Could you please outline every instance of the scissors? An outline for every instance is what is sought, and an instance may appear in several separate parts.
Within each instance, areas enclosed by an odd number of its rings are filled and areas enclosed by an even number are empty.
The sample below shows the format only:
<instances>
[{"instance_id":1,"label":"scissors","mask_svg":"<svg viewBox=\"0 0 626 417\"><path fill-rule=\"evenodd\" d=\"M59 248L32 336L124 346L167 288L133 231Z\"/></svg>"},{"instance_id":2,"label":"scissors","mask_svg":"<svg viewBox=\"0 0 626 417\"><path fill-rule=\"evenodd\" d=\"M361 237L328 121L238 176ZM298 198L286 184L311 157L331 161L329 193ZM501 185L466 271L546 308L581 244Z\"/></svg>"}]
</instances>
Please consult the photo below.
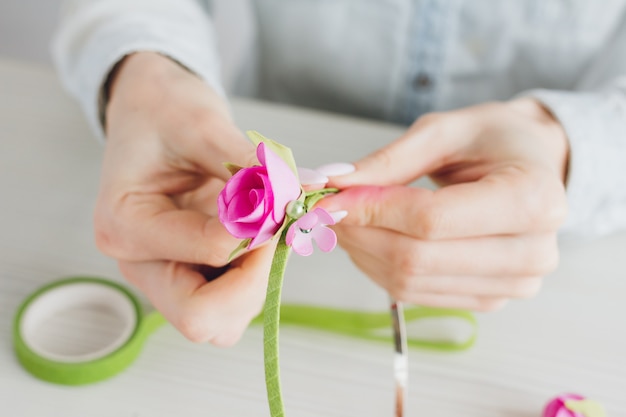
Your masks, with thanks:
<instances>
[{"instance_id":1,"label":"scissors","mask_svg":"<svg viewBox=\"0 0 626 417\"><path fill-rule=\"evenodd\" d=\"M408 360L406 328L404 318L403 305L391 297L390 309L392 322L394 348L395 352L394 361L394 376L396 384L395 409L395 417L404 417L405 404L404 405L408 387Z\"/></svg>"}]
</instances>

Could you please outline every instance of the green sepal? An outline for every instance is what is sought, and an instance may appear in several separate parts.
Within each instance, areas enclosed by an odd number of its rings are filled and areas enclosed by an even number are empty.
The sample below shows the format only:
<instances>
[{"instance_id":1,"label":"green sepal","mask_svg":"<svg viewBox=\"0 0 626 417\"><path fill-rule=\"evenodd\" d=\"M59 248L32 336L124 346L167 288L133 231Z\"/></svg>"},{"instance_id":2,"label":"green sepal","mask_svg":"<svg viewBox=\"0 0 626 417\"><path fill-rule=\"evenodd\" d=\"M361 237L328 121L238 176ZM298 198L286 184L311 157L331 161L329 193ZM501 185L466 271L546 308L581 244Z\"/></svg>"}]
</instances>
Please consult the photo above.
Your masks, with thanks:
<instances>
[{"instance_id":1,"label":"green sepal","mask_svg":"<svg viewBox=\"0 0 626 417\"><path fill-rule=\"evenodd\" d=\"M264 143L271 150L279 156L289 167L296 176L296 178L299 178L295 161L291 149L281 144L263 136L259 132L255 131L247 131L246 133L249 139L257 146L261 143Z\"/></svg>"},{"instance_id":2,"label":"green sepal","mask_svg":"<svg viewBox=\"0 0 626 417\"><path fill-rule=\"evenodd\" d=\"M239 244L230 254L227 262L229 263L234 259L243 251L247 250L248 247L252 239L248 238L241 241Z\"/></svg>"},{"instance_id":3,"label":"green sepal","mask_svg":"<svg viewBox=\"0 0 626 417\"><path fill-rule=\"evenodd\" d=\"M234 175L243 168L243 167L233 163L228 162L224 162L223 165L231 174L232 175Z\"/></svg>"},{"instance_id":4,"label":"green sepal","mask_svg":"<svg viewBox=\"0 0 626 417\"><path fill-rule=\"evenodd\" d=\"M582 400L566 400L564 404L567 409L571 411L580 413L587 417L606 417L606 413L603 406L599 403L595 401L587 399Z\"/></svg>"},{"instance_id":5,"label":"green sepal","mask_svg":"<svg viewBox=\"0 0 626 417\"><path fill-rule=\"evenodd\" d=\"M326 188L318 190L311 191L306 193L305 198L305 205L308 210L312 209L316 203L323 199L326 195L331 194L337 193L339 190L335 188Z\"/></svg>"}]
</instances>

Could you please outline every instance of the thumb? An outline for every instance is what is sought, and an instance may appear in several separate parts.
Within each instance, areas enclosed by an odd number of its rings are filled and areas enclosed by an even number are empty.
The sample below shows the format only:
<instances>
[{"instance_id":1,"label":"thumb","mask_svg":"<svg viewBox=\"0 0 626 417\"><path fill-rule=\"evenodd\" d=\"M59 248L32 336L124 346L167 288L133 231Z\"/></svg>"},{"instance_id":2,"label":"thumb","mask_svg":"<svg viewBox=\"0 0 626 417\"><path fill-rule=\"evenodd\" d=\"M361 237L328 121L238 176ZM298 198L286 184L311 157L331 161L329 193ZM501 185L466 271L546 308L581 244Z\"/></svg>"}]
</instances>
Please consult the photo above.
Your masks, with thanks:
<instances>
[{"instance_id":1,"label":"thumb","mask_svg":"<svg viewBox=\"0 0 626 417\"><path fill-rule=\"evenodd\" d=\"M455 113L431 114L424 116L411 126L407 132L396 140L355 163L355 171L349 174L331 177L328 186L343 189L360 185L380 185L407 184L422 176L435 171L446 165L453 163L460 149L466 146L467 138L471 135L466 118Z\"/></svg>"},{"instance_id":2,"label":"thumb","mask_svg":"<svg viewBox=\"0 0 626 417\"><path fill-rule=\"evenodd\" d=\"M256 150L252 142L246 139L241 131L231 122L227 120L213 121L209 127L202 130L200 137L189 144L184 151L185 157L210 175L217 177L225 181L231 177L231 174L223 163L230 163L241 166L246 167L259 163L256 154Z\"/></svg>"}]
</instances>

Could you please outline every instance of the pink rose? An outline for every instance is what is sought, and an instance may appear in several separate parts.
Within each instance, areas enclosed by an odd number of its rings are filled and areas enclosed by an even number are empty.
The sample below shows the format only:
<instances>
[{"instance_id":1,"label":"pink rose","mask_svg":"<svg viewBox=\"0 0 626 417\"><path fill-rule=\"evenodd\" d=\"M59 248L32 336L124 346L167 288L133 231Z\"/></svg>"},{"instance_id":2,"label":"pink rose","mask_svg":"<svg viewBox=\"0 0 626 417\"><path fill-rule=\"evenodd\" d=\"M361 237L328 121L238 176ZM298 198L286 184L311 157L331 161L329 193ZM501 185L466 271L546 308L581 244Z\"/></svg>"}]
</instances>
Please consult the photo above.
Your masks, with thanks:
<instances>
[{"instance_id":1,"label":"pink rose","mask_svg":"<svg viewBox=\"0 0 626 417\"><path fill-rule=\"evenodd\" d=\"M567 400L581 400L584 398L582 396L575 394L565 394L557 397L551 400L546 406L543 413L543 417L580 417L580 414L574 412L570 410L564 405Z\"/></svg>"},{"instance_id":2,"label":"pink rose","mask_svg":"<svg viewBox=\"0 0 626 417\"><path fill-rule=\"evenodd\" d=\"M577 394L563 394L551 400L545 407L543 413L543 417L606 417L606 412L601 404Z\"/></svg>"},{"instance_id":3,"label":"pink rose","mask_svg":"<svg viewBox=\"0 0 626 417\"><path fill-rule=\"evenodd\" d=\"M230 178L218 197L219 220L232 235L241 239L252 239L247 249L252 249L272 238L281 227L285 219L285 208L290 201L298 199L301 189L297 176L290 168L286 162L268 148L264 143L260 143L257 148L257 157L262 165L243 168Z\"/></svg>"}]
</instances>

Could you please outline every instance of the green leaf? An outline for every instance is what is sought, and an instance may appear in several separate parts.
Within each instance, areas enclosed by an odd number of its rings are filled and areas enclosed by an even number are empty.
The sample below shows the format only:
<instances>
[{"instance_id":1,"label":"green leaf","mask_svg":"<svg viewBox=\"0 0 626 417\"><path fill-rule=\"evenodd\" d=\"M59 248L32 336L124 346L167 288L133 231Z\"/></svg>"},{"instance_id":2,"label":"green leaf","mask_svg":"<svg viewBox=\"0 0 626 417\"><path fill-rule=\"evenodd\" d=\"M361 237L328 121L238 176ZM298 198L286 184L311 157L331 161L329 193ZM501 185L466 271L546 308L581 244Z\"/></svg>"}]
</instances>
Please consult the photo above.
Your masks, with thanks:
<instances>
[{"instance_id":1,"label":"green leaf","mask_svg":"<svg viewBox=\"0 0 626 417\"><path fill-rule=\"evenodd\" d=\"M238 256L241 252L246 250L250 243L252 239L248 238L249 239L242 240L238 246L233 250L229 256L228 261L229 263Z\"/></svg>"},{"instance_id":2,"label":"green leaf","mask_svg":"<svg viewBox=\"0 0 626 417\"><path fill-rule=\"evenodd\" d=\"M236 164L228 162L224 162L226 163L223 163L224 167L232 174L230 175L234 175L240 170L244 168Z\"/></svg>"},{"instance_id":3,"label":"green leaf","mask_svg":"<svg viewBox=\"0 0 626 417\"><path fill-rule=\"evenodd\" d=\"M599 403L592 400L587 399L583 400L569 400L565 401L565 407L571 411L580 413L587 417L606 417L606 413L603 406Z\"/></svg>"},{"instance_id":4,"label":"green leaf","mask_svg":"<svg viewBox=\"0 0 626 417\"><path fill-rule=\"evenodd\" d=\"M339 190L335 188L326 188L324 189L311 191L306 193L305 201L305 205L308 211L313 208L315 204L325 197L326 195L331 194L337 193Z\"/></svg>"},{"instance_id":5,"label":"green leaf","mask_svg":"<svg viewBox=\"0 0 626 417\"><path fill-rule=\"evenodd\" d=\"M265 137L258 132L254 131L247 131L246 133L249 139L257 146L261 143L263 143L271 150L279 156L285 162L298 178L297 167L291 149L271 139Z\"/></svg>"}]
</instances>

